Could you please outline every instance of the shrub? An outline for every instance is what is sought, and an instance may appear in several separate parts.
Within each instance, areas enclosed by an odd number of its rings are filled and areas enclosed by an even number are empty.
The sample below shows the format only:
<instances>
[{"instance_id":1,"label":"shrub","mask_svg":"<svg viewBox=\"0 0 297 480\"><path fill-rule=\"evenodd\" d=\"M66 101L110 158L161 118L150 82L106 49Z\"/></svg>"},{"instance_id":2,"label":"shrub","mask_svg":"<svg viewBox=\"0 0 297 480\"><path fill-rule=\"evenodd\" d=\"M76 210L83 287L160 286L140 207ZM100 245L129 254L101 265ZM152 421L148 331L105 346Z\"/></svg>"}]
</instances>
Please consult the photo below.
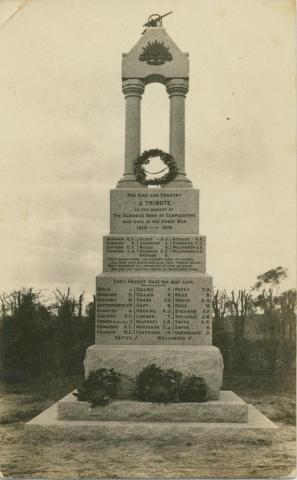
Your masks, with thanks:
<instances>
[{"instance_id":1,"label":"shrub","mask_svg":"<svg viewBox=\"0 0 297 480\"><path fill-rule=\"evenodd\" d=\"M195 375L186 376L182 381L180 385L179 392L179 397L181 402L206 402L208 399L208 391L207 386L203 378Z\"/></svg>"},{"instance_id":2,"label":"shrub","mask_svg":"<svg viewBox=\"0 0 297 480\"><path fill-rule=\"evenodd\" d=\"M151 364L143 369L136 378L136 391L138 400L163 403L176 402L204 402L208 400L208 393L207 386L203 378L195 375L192 375L182 378L182 373L172 369L164 370L154 364Z\"/></svg>"},{"instance_id":3,"label":"shrub","mask_svg":"<svg viewBox=\"0 0 297 480\"><path fill-rule=\"evenodd\" d=\"M138 400L162 403L177 402L179 399L179 385L183 374L172 369L164 370L154 364L151 364L144 368L138 375L136 379L136 392Z\"/></svg>"},{"instance_id":4,"label":"shrub","mask_svg":"<svg viewBox=\"0 0 297 480\"><path fill-rule=\"evenodd\" d=\"M112 369L109 370L104 368L102 368L95 371L90 372L88 378L83 381L74 394L78 399L80 401L85 401L90 402L92 407L99 405L107 405L111 399L117 397L117 388L120 382L120 375L118 374Z\"/></svg>"}]
</instances>

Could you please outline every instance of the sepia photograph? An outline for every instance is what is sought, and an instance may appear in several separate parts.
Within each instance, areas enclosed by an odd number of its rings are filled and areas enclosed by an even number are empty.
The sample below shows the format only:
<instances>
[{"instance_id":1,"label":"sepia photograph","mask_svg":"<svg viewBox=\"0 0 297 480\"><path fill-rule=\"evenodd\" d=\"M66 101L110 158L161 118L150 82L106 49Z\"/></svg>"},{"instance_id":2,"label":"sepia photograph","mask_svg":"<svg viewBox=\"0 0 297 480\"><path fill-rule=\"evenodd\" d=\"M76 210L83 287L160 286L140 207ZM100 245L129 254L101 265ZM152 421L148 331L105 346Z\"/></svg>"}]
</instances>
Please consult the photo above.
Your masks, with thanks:
<instances>
[{"instance_id":1,"label":"sepia photograph","mask_svg":"<svg viewBox=\"0 0 297 480\"><path fill-rule=\"evenodd\" d=\"M0 477L14 479L280 479L296 477L296 4L290 0L0 0L0 173Z\"/></svg>"}]
</instances>

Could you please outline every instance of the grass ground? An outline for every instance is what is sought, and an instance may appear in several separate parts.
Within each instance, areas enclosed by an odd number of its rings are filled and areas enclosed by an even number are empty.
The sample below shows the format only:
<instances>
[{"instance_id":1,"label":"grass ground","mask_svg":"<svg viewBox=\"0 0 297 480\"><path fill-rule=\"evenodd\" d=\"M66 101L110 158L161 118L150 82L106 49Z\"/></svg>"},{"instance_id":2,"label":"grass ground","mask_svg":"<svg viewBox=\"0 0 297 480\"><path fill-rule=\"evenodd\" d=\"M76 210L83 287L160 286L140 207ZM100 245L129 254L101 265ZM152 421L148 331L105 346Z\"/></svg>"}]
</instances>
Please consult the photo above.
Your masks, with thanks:
<instances>
[{"instance_id":1,"label":"grass ground","mask_svg":"<svg viewBox=\"0 0 297 480\"><path fill-rule=\"evenodd\" d=\"M79 478L217 478L282 478L295 475L295 395L294 378L281 385L276 379L267 377L225 377L224 388L233 390L249 403L253 404L280 427L272 441L225 442L197 445L189 443L184 445L132 442L128 439L117 443L97 440L70 443L47 440L38 443L25 439L23 435L24 423L42 411L74 388L78 382L77 377L44 382L32 385L1 385L0 428L0 469L5 477L35 479L39 478L54 479Z\"/></svg>"}]
</instances>

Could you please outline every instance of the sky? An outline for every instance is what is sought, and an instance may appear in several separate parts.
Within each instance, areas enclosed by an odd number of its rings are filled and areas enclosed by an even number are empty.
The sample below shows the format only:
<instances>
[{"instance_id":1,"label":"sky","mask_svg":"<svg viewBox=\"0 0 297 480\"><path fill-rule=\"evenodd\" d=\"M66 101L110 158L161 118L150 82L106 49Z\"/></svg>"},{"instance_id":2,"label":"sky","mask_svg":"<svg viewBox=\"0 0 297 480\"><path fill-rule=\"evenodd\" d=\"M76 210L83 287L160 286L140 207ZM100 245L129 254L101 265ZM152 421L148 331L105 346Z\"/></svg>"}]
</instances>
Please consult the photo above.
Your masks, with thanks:
<instances>
[{"instance_id":1,"label":"sky","mask_svg":"<svg viewBox=\"0 0 297 480\"><path fill-rule=\"evenodd\" d=\"M200 189L200 230L207 238L207 272L213 276L215 287L228 289L249 288L259 274L280 265L288 268L289 276L283 288L295 287L295 220L295 152L296 148L295 87L295 3L290 0L126 0L0 0L0 158L1 178L0 201L0 292L30 286L47 291L71 287L74 293L93 294L96 275L102 271L102 236L109 233L109 192L122 176L124 165L124 99L121 90L121 52L128 52L140 38L143 24L151 13L174 11L164 22L167 32L182 50L190 53L190 88L186 102L186 170L195 187ZM169 119L169 100L163 85L155 84L147 86L142 103L142 150L158 147L168 151Z\"/></svg>"}]
</instances>

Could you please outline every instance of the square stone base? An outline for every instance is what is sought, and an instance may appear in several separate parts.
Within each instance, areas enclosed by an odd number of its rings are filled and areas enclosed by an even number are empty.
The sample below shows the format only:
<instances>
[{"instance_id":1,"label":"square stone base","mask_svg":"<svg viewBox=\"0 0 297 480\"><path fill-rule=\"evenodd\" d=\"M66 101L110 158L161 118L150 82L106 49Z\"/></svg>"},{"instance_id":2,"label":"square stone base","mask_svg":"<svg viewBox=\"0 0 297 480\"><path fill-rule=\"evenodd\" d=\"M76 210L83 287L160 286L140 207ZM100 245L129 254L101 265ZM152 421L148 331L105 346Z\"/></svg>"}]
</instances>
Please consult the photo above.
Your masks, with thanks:
<instances>
[{"instance_id":1,"label":"square stone base","mask_svg":"<svg viewBox=\"0 0 297 480\"><path fill-rule=\"evenodd\" d=\"M248 408L247 404L231 391L222 391L219 400L196 403L171 403L167 404L124 400L116 400L105 406L99 406L91 408L89 402L78 401L76 396L71 393L66 396L58 402L57 409L57 415L59 420L87 420L118 421L147 422L223 422L244 423L248 421Z\"/></svg>"},{"instance_id":2,"label":"square stone base","mask_svg":"<svg viewBox=\"0 0 297 480\"><path fill-rule=\"evenodd\" d=\"M219 400L220 396L220 389L222 385L223 367L223 360L219 348L212 346L165 345L93 345L87 349L84 365L86 377L92 371L102 368L112 368L116 371L129 379L134 380L139 372L145 367L153 363L162 368L166 369L173 368L185 375L195 375L203 377L207 385L209 393L210 400Z\"/></svg>"},{"instance_id":3,"label":"square stone base","mask_svg":"<svg viewBox=\"0 0 297 480\"><path fill-rule=\"evenodd\" d=\"M162 442L168 444L183 444L190 442L198 444L208 442L233 441L238 442L249 439L270 439L272 434L277 430L276 426L253 406L248 405L248 421L244 423L222 422L145 422L86 420L58 420L56 403L25 425L25 434L36 440L40 438L52 439L56 441L82 441L100 438L116 442L144 441L150 444Z\"/></svg>"}]
</instances>

